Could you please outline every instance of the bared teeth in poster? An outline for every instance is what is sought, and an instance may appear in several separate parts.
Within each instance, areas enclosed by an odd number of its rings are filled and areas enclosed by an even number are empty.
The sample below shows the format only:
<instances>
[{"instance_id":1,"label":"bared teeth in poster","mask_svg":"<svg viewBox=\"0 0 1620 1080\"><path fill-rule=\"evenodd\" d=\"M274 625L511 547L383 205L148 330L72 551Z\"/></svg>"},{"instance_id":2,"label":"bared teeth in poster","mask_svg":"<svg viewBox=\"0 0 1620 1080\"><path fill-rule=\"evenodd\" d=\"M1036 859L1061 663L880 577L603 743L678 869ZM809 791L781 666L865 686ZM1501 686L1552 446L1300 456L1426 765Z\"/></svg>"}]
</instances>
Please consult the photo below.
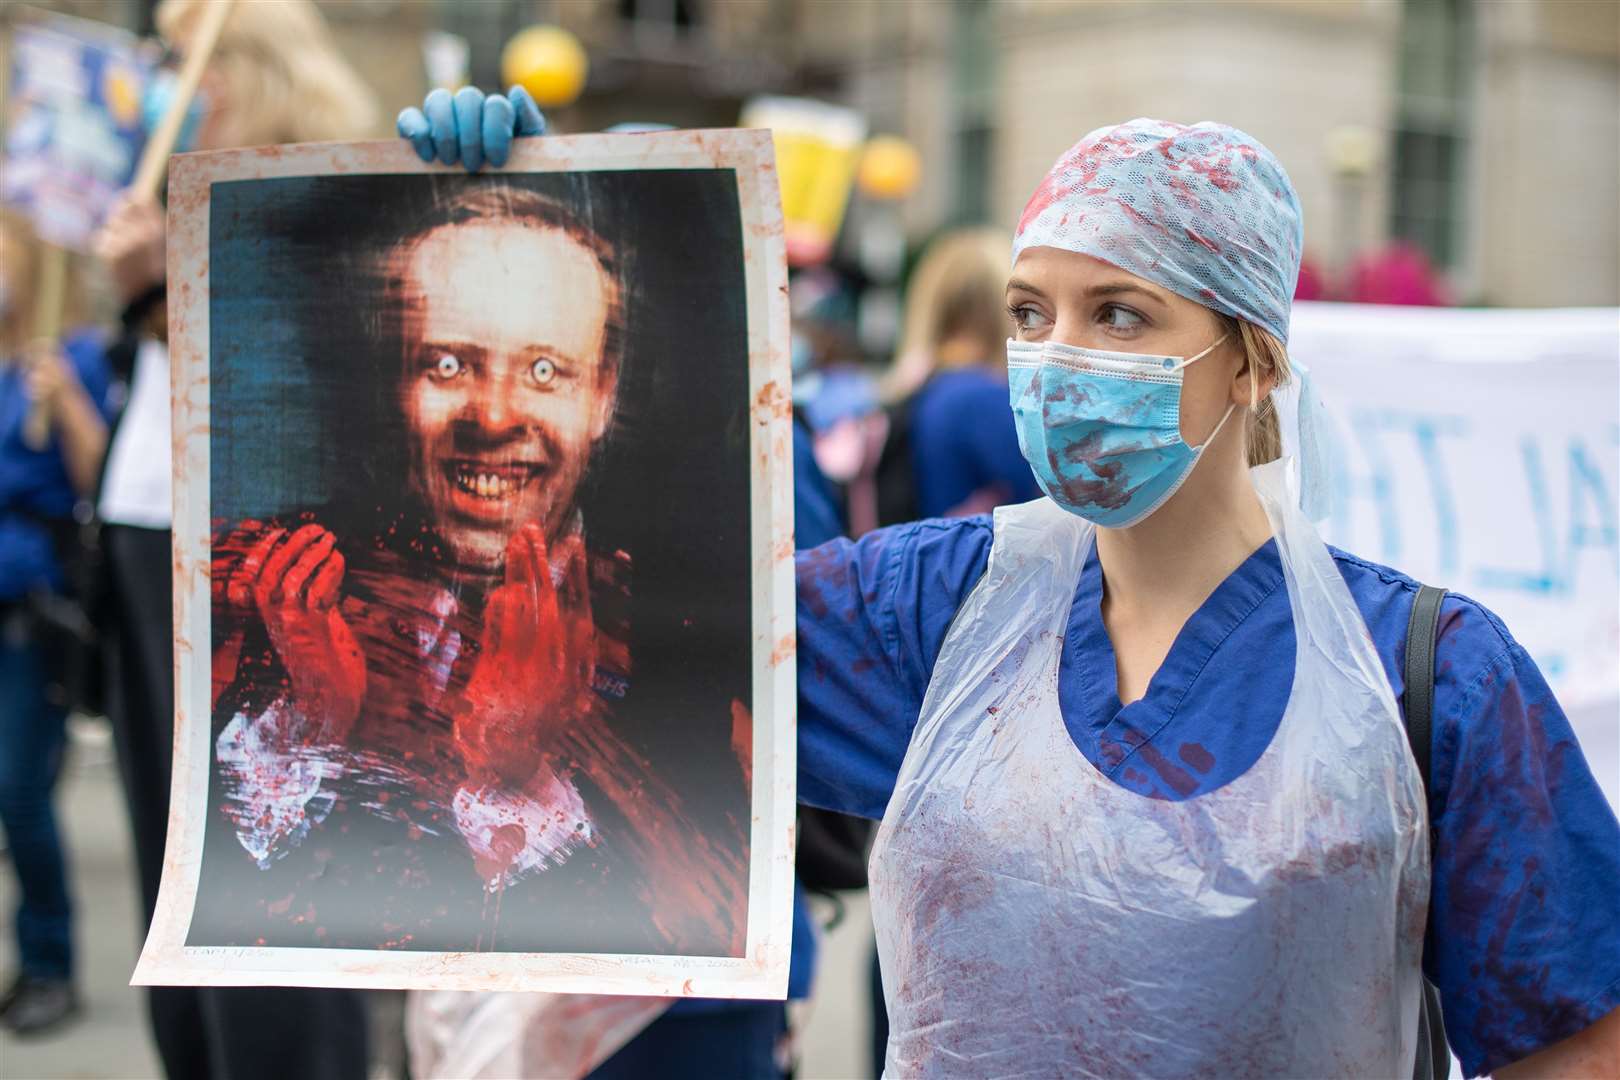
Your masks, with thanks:
<instances>
[{"instance_id":1,"label":"bared teeth in poster","mask_svg":"<svg viewBox=\"0 0 1620 1080\"><path fill-rule=\"evenodd\" d=\"M160 904L134 980L151 984L266 984L781 998L785 994L792 894L793 700L791 527L788 325L781 217L769 134L756 130L552 137L521 144L499 176L420 164L404 142L328 144L180 155L171 167L169 263L174 383L177 736L173 804Z\"/></svg>"}]
</instances>

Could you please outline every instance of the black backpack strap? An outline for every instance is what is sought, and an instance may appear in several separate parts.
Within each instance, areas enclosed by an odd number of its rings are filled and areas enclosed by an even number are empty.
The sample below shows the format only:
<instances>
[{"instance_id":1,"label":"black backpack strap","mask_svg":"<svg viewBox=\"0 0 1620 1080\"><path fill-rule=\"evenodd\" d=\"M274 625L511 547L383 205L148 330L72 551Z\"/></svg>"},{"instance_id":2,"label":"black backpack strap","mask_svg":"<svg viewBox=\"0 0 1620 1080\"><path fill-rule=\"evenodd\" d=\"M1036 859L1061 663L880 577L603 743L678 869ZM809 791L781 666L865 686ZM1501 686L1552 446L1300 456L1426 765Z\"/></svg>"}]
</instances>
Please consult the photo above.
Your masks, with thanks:
<instances>
[{"instance_id":1,"label":"black backpack strap","mask_svg":"<svg viewBox=\"0 0 1620 1080\"><path fill-rule=\"evenodd\" d=\"M1413 604L1408 626L1404 673L1404 719L1408 740L1422 780L1426 800L1430 786L1430 765L1436 643L1441 602L1446 594L1444 590L1425 585L1420 587ZM1437 988L1425 978L1422 982L1422 998L1419 1012L1418 1051L1414 1067L1414 1080L1435 1080L1449 1073L1449 1056ZM1431 829L1431 856L1433 850Z\"/></svg>"},{"instance_id":2,"label":"black backpack strap","mask_svg":"<svg viewBox=\"0 0 1620 1080\"><path fill-rule=\"evenodd\" d=\"M1408 626L1405 662L1405 721L1409 742L1420 773L1426 795L1430 785L1430 760L1436 640L1440 605L1446 591L1425 585L1420 587L1413 604Z\"/></svg>"}]
</instances>

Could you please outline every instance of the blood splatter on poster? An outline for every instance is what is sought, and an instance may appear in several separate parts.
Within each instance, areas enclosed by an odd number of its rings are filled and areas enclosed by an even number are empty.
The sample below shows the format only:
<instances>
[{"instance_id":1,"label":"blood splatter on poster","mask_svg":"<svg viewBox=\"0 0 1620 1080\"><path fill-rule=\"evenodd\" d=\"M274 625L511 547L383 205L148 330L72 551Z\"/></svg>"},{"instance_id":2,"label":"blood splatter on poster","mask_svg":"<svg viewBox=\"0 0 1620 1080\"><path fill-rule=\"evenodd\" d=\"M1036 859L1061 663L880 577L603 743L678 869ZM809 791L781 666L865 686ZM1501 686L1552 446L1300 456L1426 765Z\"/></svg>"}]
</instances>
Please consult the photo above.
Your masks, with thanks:
<instances>
[{"instance_id":1,"label":"blood splatter on poster","mask_svg":"<svg viewBox=\"0 0 1620 1080\"><path fill-rule=\"evenodd\" d=\"M178 733L174 801L162 896L136 980L765 996L784 991L791 892L792 658L785 273L769 138L761 132L682 132L536 139L500 174L472 175L417 163L403 144L324 145L181 156L171 172L170 274L175 382Z\"/></svg>"}]
</instances>

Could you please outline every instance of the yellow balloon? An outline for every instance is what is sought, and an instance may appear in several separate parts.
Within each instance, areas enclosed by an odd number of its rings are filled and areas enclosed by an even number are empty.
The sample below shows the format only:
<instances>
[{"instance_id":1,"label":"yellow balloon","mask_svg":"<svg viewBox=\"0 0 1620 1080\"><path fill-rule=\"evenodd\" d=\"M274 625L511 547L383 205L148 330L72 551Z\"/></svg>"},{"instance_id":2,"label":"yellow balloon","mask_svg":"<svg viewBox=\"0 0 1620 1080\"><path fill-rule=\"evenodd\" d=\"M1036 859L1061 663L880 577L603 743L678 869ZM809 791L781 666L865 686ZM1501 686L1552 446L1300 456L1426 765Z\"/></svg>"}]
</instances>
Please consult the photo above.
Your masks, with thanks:
<instances>
[{"instance_id":1,"label":"yellow balloon","mask_svg":"<svg viewBox=\"0 0 1620 1080\"><path fill-rule=\"evenodd\" d=\"M559 27L543 25L526 28L514 36L503 49L501 61L504 83L522 85L541 107L561 107L572 103L579 95L585 84L588 66L585 50L574 35Z\"/></svg>"},{"instance_id":2,"label":"yellow balloon","mask_svg":"<svg viewBox=\"0 0 1620 1080\"><path fill-rule=\"evenodd\" d=\"M920 181L921 159L915 148L905 139L891 135L878 135L868 141L859 165L858 182L861 192L875 199L901 199L912 193Z\"/></svg>"}]
</instances>

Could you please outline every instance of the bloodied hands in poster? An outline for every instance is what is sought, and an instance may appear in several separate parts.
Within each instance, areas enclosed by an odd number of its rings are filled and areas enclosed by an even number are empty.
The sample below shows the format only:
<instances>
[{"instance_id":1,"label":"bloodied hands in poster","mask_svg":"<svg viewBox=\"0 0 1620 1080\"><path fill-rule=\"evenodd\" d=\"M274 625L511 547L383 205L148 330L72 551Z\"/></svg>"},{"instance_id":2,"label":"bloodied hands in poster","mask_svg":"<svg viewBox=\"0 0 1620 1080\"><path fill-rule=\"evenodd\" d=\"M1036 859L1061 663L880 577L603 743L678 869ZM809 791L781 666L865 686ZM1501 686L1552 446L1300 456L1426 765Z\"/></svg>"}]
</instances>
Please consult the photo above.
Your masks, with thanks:
<instances>
[{"instance_id":1,"label":"bloodied hands in poster","mask_svg":"<svg viewBox=\"0 0 1620 1080\"><path fill-rule=\"evenodd\" d=\"M209 652L206 817L185 946L487 954L611 954L744 958L761 893L750 894L756 699L754 603L754 456L745 215L733 169L578 170L571 171L267 176L212 184L207 201L207 299Z\"/></svg>"}]
</instances>

